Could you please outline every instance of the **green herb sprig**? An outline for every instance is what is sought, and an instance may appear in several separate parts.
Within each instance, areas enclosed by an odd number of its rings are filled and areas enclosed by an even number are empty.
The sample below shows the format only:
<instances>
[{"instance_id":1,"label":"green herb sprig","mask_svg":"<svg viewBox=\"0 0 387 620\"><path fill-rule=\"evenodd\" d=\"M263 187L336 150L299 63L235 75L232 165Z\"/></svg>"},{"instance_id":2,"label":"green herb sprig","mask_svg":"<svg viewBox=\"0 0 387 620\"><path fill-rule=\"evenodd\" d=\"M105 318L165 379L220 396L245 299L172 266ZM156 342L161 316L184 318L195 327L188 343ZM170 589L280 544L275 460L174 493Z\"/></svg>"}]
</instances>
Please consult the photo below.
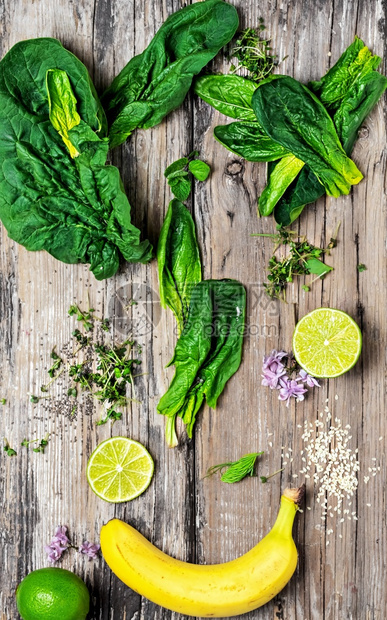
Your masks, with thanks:
<instances>
[{"instance_id":1,"label":"green herb sprig","mask_svg":"<svg viewBox=\"0 0 387 620\"><path fill-rule=\"evenodd\" d=\"M267 483L269 479L281 472L285 470L284 469L283 467L282 469L278 470L275 472L267 476L260 476L260 479L262 483Z\"/></svg>"},{"instance_id":2,"label":"green herb sprig","mask_svg":"<svg viewBox=\"0 0 387 620\"><path fill-rule=\"evenodd\" d=\"M35 444L35 443L39 442L37 446L33 448L33 452L38 453L44 453L45 449L48 444L49 440L49 433L47 433L47 435L42 439L37 439L29 440L25 439L21 442L21 446L26 447L27 447L31 444Z\"/></svg>"},{"instance_id":3,"label":"green herb sprig","mask_svg":"<svg viewBox=\"0 0 387 620\"><path fill-rule=\"evenodd\" d=\"M0 400L0 404L3 405L5 405L7 401L5 398L1 398Z\"/></svg>"},{"instance_id":4,"label":"green herb sprig","mask_svg":"<svg viewBox=\"0 0 387 620\"><path fill-rule=\"evenodd\" d=\"M263 452L252 453L242 456L238 461L225 463L213 466L208 469L205 477L209 477L217 472L222 470L227 467L227 469L221 476L221 481L228 483L233 483L238 482L248 476L253 476L256 461L258 457L265 453Z\"/></svg>"},{"instance_id":5,"label":"green herb sprig","mask_svg":"<svg viewBox=\"0 0 387 620\"><path fill-rule=\"evenodd\" d=\"M326 248L319 248L308 242L305 236L299 236L297 232L279 228L277 234L254 234L251 236L267 237L271 238L275 245L273 254L268 263L268 282L263 285L268 296L274 299L279 299L286 302L286 288L289 283L292 283L295 277L308 275L312 274L317 276L302 287L304 291L308 292L315 281L322 278L333 269L321 260L324 254L329 253L332 248L336 246L336 237L331 238L330 242ZM275 252L282 246L289 246L289 255L280 259L275 256Z\"/></svg>"},{"instance_id":6,"label":"green herb sprig","mask_svg":"<svg viewBox=\"0 0 387 620\"><path fill-rule=\"evenodd\" d=\"M261 34L266 28L263 18L260 18L258 28L248 28L239 32L229 55L230 59L235 58L239 63L230 65L230 73L234 74L239 72L242 68L248 71L247 78L258 83L272 73L274 69L279 63L277 55L272 52L271 44L271 40L266 38L262 38Z\"/></svg>"},{"instance_id":7,"label":"green herb sprig","mask_svg":"<svg viewBox=\"0 0 387 620\"><path fill-rule=\"evenodd\" d=\"M4 443L3 450L7 455L11 457L17 455L17 451L10 447L10 446L7 440L5 439L4 438Z\"/></svg>"},{"instance_id":8,"label":"green herb sprig","mask_svg":"<svg viewBox=\"0 0 387 620\"><path fill-rule=\"evenodd\" d=\"M198 181L203 181L207 179L210 173L210 167L203 161L196 158L199 154L198 151L193 151L186 157L181 158L174 162L166 168L164 174L173 194L178 200L183 201L187 200L192 190L192 180L191 175L195 177Z\"/></svg>"},{"instance_id":9,"label":"green herb sprig","mask_svg":"<svg viewBox=\"0 0 387 620\"><path fill-rule=\"evenodd\" d=\"M81 390L89 391L106 408L105 415L97 424L104 424L109 420L115 421L122 418L122 413L115 410L115 406L125 406L129 400L134 400L126 396L126 387L129 382L134 388L133 373L134 367L141 364L141 360L130 357L135 341L127 340L121 346L94 345L93 349L97 356L97 365L96 372L92 372L87 361L70 365L69 370L69 375L73 380L75 384L80 386ZM75 386L67 392L72 395L77 392Z\"/></svg>"}]
</instances>

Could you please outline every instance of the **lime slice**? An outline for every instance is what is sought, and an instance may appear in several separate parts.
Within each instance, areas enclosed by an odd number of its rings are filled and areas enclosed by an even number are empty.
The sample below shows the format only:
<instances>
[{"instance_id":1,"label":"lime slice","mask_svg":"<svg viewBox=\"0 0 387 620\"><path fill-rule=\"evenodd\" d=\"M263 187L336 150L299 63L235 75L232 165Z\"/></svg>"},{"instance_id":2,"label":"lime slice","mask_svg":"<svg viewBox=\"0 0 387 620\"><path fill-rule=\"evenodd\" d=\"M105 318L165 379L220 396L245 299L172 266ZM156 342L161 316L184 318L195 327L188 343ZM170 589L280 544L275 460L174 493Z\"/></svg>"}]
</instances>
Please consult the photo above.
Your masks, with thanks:
<instances>
[{"instance_id":1,"label":"lime slice","mask_svg":"<svg viewBox=\"0 0 387 620\"><path fill-rule=\"evenodd\" d=\"M297 324L293 336L293 353L300 366L309 374L315 377L328 378L339 376L351 369L357 361L360 355L362 344L362 336L359 328L355 321L346 313L337 309L325 308L319 308L304 316Z\"/></svg>"},{"instance_id":2,"label":"lime slice","mask_svg":"<svg viewBox=\"0 0 387 620\"><path fill-rule=\"evenodd\" d=\"M123 437L112 437L99 444L90 457L87 467L87 479L93 491L100 497L108 502L117 503L131 500L139 496L149 485L153 475L154 467L153 459L143 445L131 439Z\"/></svg>"}]
</instances>

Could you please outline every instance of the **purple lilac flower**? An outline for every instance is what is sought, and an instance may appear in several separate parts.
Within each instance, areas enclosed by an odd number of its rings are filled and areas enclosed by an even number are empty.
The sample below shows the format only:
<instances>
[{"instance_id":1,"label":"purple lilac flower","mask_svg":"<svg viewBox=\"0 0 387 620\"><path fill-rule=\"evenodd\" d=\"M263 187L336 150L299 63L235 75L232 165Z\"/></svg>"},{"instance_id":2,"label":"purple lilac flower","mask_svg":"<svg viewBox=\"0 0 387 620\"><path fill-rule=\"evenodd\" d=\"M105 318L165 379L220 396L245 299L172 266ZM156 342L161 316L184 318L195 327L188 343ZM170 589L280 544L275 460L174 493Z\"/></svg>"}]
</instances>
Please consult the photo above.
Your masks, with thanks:
<instances>
[{"instance_id":1,"label":"purple lilac flower","mask_svg":"<svg viewBox=\"0 0 387 620\"><path fill-rule=\"evenodd\" d=\"M279 381L281 387L279 389L279 400L286 401L286 405L288 408L290 401L291 397L295 397L298 402L304 400L304 395L308 390L301 384L296 380L292 380L288 378L281 378Z\"/></svg>"},{"instance_id":2,"label":"purple lilac flower","mask_svg":"<svg viewBox=\"0 0 387 620\"><path fill-rule=\"evenodd\" d=\"M94 544L87 541L86 541L79 547L79 552L88 556L89 560L97 558L99 550L100 550L100 545L98 544Z\"/></svg>"},{"instance_id":3,"label":"purple lilac flower","mask_svg":"<svg viewBox=\"0 0 387 620\"><path fill-rule=\"evenodd\" d=\"M279 380L282 377L286 374L286 370L284 365L281 360L285 357L287 357L287 353L282 351L278 352L274 349L269 356L265 356L263 361L262 372L263 370L262 379L262 385L269 387L272 389L277 389Z\"/></svg>"},{"instance_id":4,"label":"purple lilac flower","mask_svg":"<svg viewBox=\"0 0 387 620\"><path fill-rule=\"evenodd\" d=\"M317 380L306 372L305 370L301 369L299 372L299 376L303 382L307 384L310 387L320 387L320 385Z\"/></svg>"},{"instance_id":5,"label":"purple lilac flower","mask_svg":"<svg viewBox=\"0 0 387 620\"><path fill-rule=\"evenodd\" d=\"M48 557L51 562L57 562L62 556L63 552L67 550L70 545L70 541L67 535L67 531L68 531L66 526L58 526L55 531L55 534L50 544L45 546L45 552L47 553Z\"/></svg>"}]
</instances>

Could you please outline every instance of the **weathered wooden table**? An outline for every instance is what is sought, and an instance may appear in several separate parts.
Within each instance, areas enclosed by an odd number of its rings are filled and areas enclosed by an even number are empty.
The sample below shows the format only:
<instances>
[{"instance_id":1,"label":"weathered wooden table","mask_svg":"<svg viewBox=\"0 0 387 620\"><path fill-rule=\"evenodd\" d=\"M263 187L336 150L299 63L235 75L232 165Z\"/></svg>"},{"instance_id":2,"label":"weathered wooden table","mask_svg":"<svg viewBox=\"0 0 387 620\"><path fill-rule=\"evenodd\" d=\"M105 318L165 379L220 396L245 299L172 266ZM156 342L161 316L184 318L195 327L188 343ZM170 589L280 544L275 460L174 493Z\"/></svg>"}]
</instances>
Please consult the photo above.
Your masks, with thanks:
<instances>
[{"instance_id":1,"label":"weathered wooden table","mask_svg":"<svg viewBox=\"0 0 387 620\"><path fill-rule=\"evenodd\" d=\"M66 266L43 252L30 253L9 240L1 227L0 341L1 345L0 396L8 401L1 409L1 433L19 453L11 459L4 454L0 459L1 619L16 619L15 586L30 570L49 565L44 550L58 524L66 524L74 541L97 540L101 525L115 515L131 523L158 546L175 557L199 563L227 561L249 550L273 524L281 492L301 466L301 429L304 419L313 422L328 400L333 413L352 428L351 447L359 447L359 489L354 505L359 521L324 524L309 480L306 498L312 509L298 516L294 534L300 553L298 569L288 586L270 604L244 617L249 619L320 620L381 620L387 613L386 561L385 446L386 423L384 418L386 326L386 118L381 101L363 127L352 156L366 177L347 197L320 200L304 212L297 226L314 243L326 245L340 220L339 244L329 259L335 271L306 294L297 282L290 292L287 305L269 301L264 294L265 267L272 250L271 240L252 238L250 233L274 231L273 220L257 220L256 200L265 183L265 165L246 163L225 150L213 138L212 127L223 118L191 94L180 108L154 129L135 132L124 146L112 152L112 161L120 168L132 207L134 222L155 245L171 194L162 173L169 163L196 148L213 169L209 182L196 185L191 205L203 258L205 277L241 279L248 291L248 328L242 366L226 388L216 411L205 409L200 416L193 441L183 438L178 449L168 449L164 440L164 419L155 412L157 403L173 373L163 367L172 355L175 340L173 315L159 307L156 263L123 267L117 276L99 284L84 266ZM141 52L166 17L185 4L177 0L159 2L112 0L0 0L1 55L22 38L55 36L84 62L100 92L135 53ZM75 322L66 314L71 303L87 306L88 298L99 314L112 318L114 338L121 342L131 330L143 346L142 365L144 376L137 380L137 395L141 403L134 403L114 426L95 426L100 413L78 409L74 420L61 409L60 402L31 404L28 399L46 379L51 349L68 343ZM382 1L236 0L242 26L255 25L263 17L279 58L286 57L279 70L305 82L320 77L357 35L386 60L386 3ZM361 360L351 372L310 392L305 402L286 408L274 392L260 386L262 356L275 348L290 349L292 332L299 317L320 305L344 309L358 321L365 337ZM98 442L114 434L128 435L146 445L155 459L155 475L149 490L134 502L116 506L103 503L89 488L84 474L88 457ZM84 578L92 594L92 619L141 620L182 618L139 597L116 579L102 559L89 562L78 553L68 553L62 564ZM221 483L218 477L202 480L209 465L238 458L248 451L265 450L258 472L263 475L281 468L281 446L292 446L294 461L264 486L257 477L233 486ZM24 438L42 437L50 432L50 442L43 455L19 446ZM362 479L375 464L382 469L366 486ZM356 264L364 263L368 270L359 274ZM229 65L219 56L216 68ZM137 300L137 305L126 305L125 299ZM333 529L328 547L327 526Z\"/></svg>"}]
</instances>

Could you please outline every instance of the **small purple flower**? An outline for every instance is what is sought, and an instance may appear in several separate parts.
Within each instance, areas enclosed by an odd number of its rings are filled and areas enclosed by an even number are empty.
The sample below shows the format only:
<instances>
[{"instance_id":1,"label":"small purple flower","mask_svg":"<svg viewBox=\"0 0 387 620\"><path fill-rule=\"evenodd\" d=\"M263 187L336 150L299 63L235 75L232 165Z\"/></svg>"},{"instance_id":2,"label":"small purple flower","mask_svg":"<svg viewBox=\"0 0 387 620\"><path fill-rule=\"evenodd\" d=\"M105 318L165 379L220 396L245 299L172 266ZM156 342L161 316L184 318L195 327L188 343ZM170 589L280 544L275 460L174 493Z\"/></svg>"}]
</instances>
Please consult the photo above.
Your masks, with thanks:
<instances>
[{"instance_id":1,"label":"small purple flower","mask_svg":"<svg viewBox=\"0 0 387 620\"><path fill-rule=\"evenodd\" d=\"M67 531L68 531L66 526L58 526L55 531L55 534L52 540L49 544L45 546L45 552L47 553L48 557L51 562L57 562L62 556L63 552L67 550L70 545L70 541L67 535Z\"/></svg>"},{"instance_id":2,"label":"small purple flower","mask_svg":"<svg viewBox=\"0 0 387 620\"><path fill-rule=\"evenodd\" d=\"M301 369L299 372L299 375L300 379L310 387L320 387L320 385L316 379L312 376L308 374L305 370Z\"/></svg>"},{"instance_id":3,"label":"small purple flower","mask_svg":"<svg viewBox=\"0 0 387 620\"><path fill-rule=\"evenodd\" d=\"M100 545L98 544L94 544L87 541L86 541L79 547L79 552L88 556L89 560L94 559L98 557L98 553L100 549Z\"/></svg>"},{"instance_id":4,"label":"small purple flower","mask_svg":"<svg viewBox=\"0 0 387 620\"><path fill-rule=\"evenodd\" d=\"M60 543L62 546L66 547L70 545L70 541L67 535L68 529L66 526L58 526L55 531L54 538L53 536L53 541Z\"/></svg>"},{"instance_id":5,"label":"small purple flower","mask_svg":"<svg viewBox=\"0 0 387 620\"><path fill-rule=\"evenodd\" d=\"M304 395L308 390L301 384L297 380L285 379L281 378L279 382L281 387L279 389L279 400L286 401L286 405L288 408L290 401L291 397L295 397L298 402L304 400Z\"/></svg>"},{"instance_id":6,"label":"small purple flower","mask_svg":"<svg viewBox=\"0 0 387 620\"><path fill-rule=\"evenodd\" d=\"M287 356L287 352L278 352L274 349L269 356L265 356L263 361L262 372L262 385L269 387L272 389L277 389L278 385L279 379L286 374L286 370L284 365L281 360L282 358Z\"/></svg>"}]
</instances>

